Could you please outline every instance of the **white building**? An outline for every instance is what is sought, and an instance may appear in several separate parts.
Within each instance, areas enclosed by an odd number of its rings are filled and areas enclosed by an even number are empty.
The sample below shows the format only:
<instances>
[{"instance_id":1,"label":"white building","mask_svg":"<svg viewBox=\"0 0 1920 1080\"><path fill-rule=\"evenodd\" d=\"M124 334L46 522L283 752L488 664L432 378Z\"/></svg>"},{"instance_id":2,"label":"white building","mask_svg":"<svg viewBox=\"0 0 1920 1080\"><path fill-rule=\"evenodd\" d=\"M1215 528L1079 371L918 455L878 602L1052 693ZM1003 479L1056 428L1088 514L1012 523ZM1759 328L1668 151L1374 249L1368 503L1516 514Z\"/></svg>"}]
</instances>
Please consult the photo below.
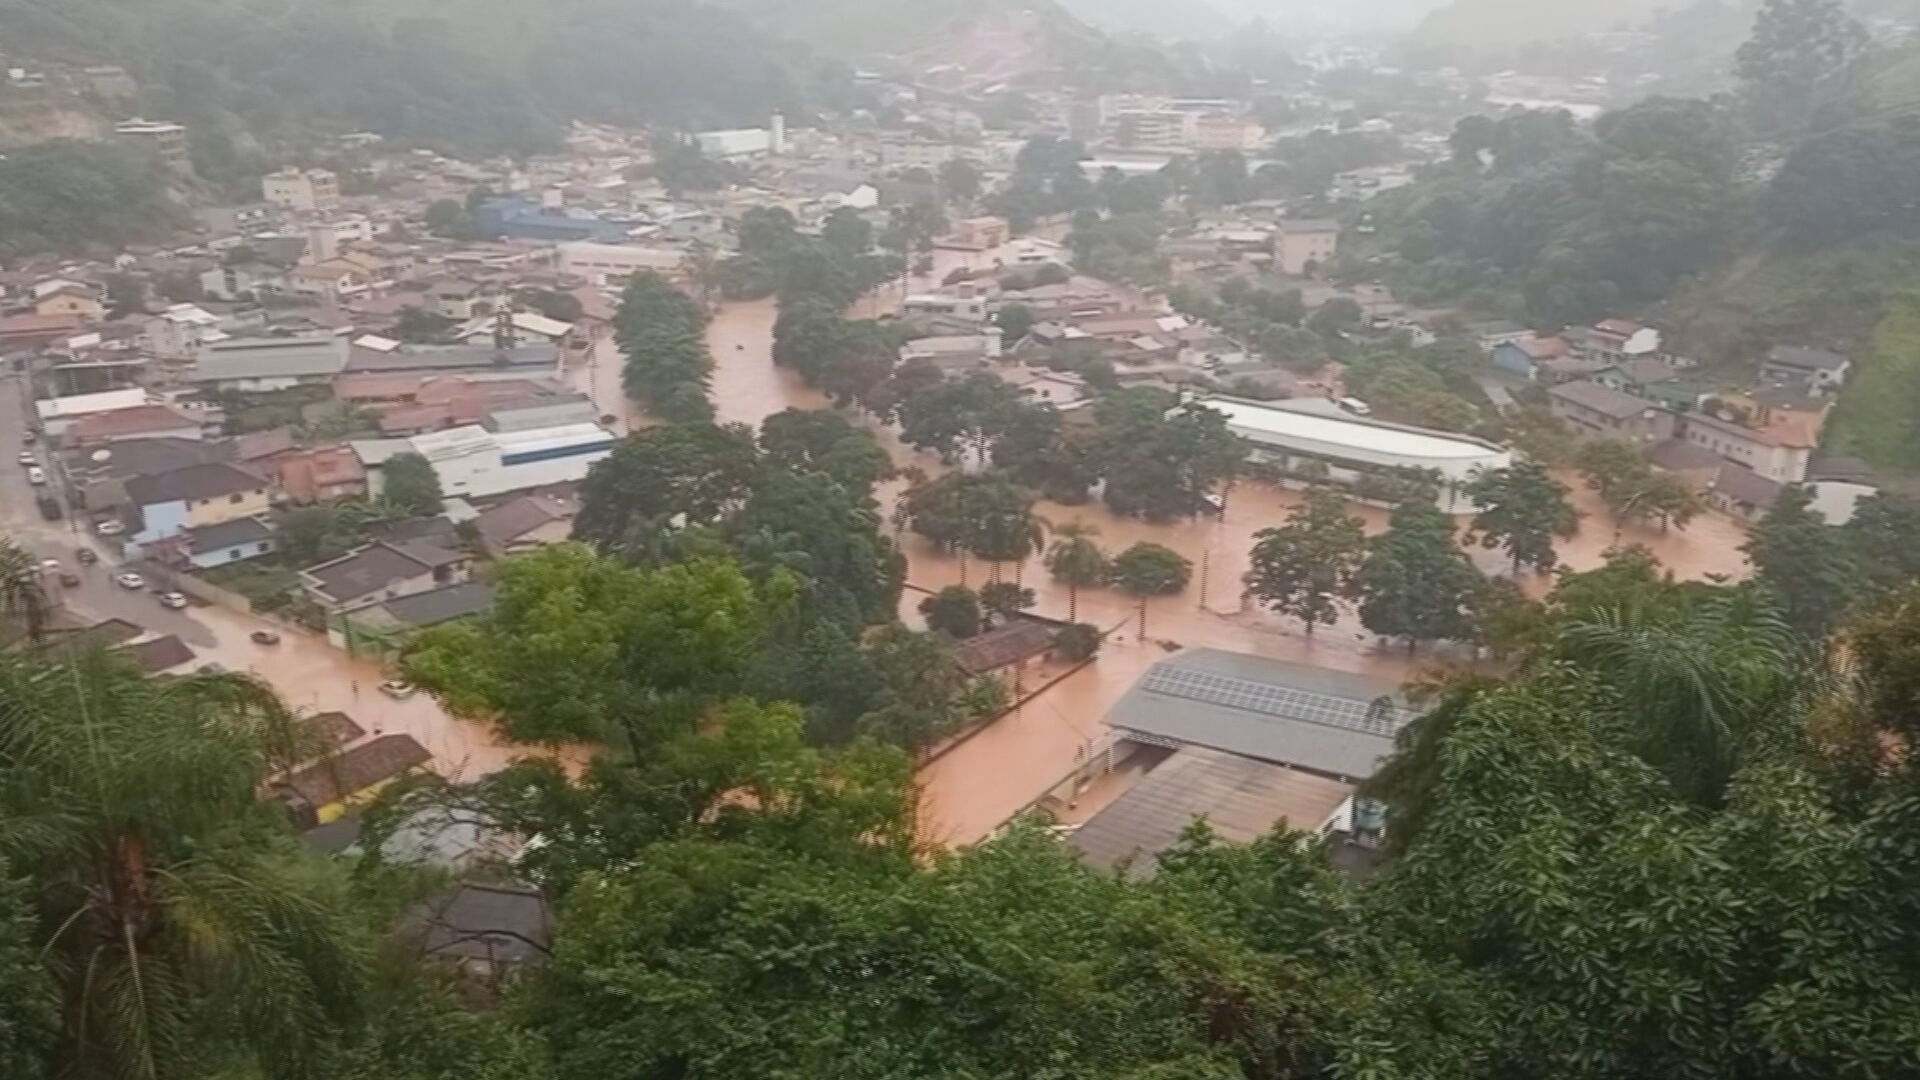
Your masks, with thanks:
<instances>
[{"instance_id":1,"label":"white building","mask_svg":"<svg viewBox=\"0 0 1920 1080\"><path fill-rule=\"evenodd\" d=\"M708 157L724 160L742 160L776 154L774 132L765 128L728 129L697 132L694 137L702 153Z\"/></svg>"},{"instance_id":2,"label":"white building","mask_svg":"<svg viewBox=\"0 0 1920 1080\"><path fill-rule=\"evenodd\" d=\"M957 157L956 149L952 144L919 140L901 140L882 143L879 150L881 164L888 168L921 168L931 170Z\"/></svg>"},{"instance_id":3,"label":"white building","mask_svg":"<svg viewBox=\"0 0 1920 1080\"><path fill-rule=\"evenodd\" d=\"M262 179L263 200L302 213L314 213L330 209L338 204L340 195L337 175L324 169L303 170L290 168L265 175Z\"/></svg>"},{"instance_id":4,"label":"white building","mask_svg":"<svg viewBox=\"0 0 1920 1080\"><path fill-rule=\"evenodd\" d=\"M230 339L217 316L191 303L172 304L164 311L148 319L141 331L141 344L149 351L163 359L193 359L203 346Z\"/></svg>"},{"instance_id":5,"label":"white building","mask_svg":"<svg viewBox=\"0 0 1920 1080\"><path fill-rule=\"evenodd\" d=\"M651 270L673 278L684 270L685 253L677 249L574 241L558 245L560 272L585 279L597 286L618 285L636 272Z\"/></svg>"},{"instance_id":6,"label":"white building","mask_svg":"<svg viewBox=\"0 0 1920 1080\"><path fill-rule=\"evenodd\" d=\"M145 389L133 388L35 400L34 407L43 432L50 437L57 438L80 417L89 415L143 406L154 402Z\"/></svg>"},{"instance_id":7,"label":"white building","mask_svg":"<svg viewBox=\"0 0 1920 1080\"><path fill-rule=\"evenodd\" d=\"M1388 423L1346 413L1325 402L1269 403L1224 396L1210 396L1193 403L1224 414L1230 430L1252 445L1251 459L1277 467L1282 473L1298 473L1311 462L1325 466L1327 481L1352 488L1368 478L1389 479L1405 469L1436 473L1443 484L1439 502L1445 510L1460 509L1454 487L1465 483L1482 470L1506 468L1513 463L1512 452L1494 443L1468 436Z\"/></svg>"},{"instance_id":8,"label":"white building","mask_svg":"<svg viewBox=\"0 0 1920 1080\"><path fill-rule=\"evenodd\" d=\"M554 427L495 433L474 424L402 439L359 440L349 443L367 471L369 496L378 498L384 491L383 465L397 454L416 453L426 458L438 475L444 495L451 498L483 498L512 491L583 480L592 464L610 455L618 437L595 423L577 423Z\"/></svg>"}]
</instances>

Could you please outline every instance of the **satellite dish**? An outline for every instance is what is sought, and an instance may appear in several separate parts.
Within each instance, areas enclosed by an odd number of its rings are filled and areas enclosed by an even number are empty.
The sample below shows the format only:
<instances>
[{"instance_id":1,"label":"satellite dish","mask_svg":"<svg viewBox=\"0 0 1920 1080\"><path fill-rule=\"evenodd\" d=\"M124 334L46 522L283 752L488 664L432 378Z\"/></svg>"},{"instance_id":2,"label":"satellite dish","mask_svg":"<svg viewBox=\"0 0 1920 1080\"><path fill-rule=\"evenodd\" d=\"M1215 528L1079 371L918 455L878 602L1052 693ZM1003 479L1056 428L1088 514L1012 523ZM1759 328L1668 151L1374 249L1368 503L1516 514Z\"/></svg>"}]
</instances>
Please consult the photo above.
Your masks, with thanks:
<instances>
[{"instance_id":1,"label":"satellite dish","mask_svg":"<svg viewBox=\"0 0 1920 1080\"><path fill-rule=\"evenodd\" d=\"M90 454L90 458L93 462L103 464L110 460L112 455L110 450L106 448L102 448L94 451Z\"/></svg>"}]
</instances>

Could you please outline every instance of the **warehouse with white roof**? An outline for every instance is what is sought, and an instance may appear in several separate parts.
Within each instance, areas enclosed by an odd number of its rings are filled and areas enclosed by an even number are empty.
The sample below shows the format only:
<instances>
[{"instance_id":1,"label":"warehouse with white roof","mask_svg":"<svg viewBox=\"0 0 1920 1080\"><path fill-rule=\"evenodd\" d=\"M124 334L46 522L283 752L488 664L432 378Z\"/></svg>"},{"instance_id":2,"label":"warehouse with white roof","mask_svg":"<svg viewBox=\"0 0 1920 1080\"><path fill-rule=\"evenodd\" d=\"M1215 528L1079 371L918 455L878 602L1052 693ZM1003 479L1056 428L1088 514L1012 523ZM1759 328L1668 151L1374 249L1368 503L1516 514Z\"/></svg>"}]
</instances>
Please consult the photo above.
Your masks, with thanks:
<instances>
[{"instance_id":1,"label":"warehouse with white roof","mask_svg":"<svg viewBox=\"0 0 1920 1080\"><path fill-rule=\"evenodd\" d=\"M513 491L583 480L592 464L610 455L618 437L595 423L572 423L525 430L494 432L478 425L467 425L401 439L356 440L349 444L367 472L369 493L376 498L384 493L384 464L398 454L416 453L426 458L439 477L446 498L484 498Z\"/></svg>"},{"instance_id":2,"label":"warehouse with white roof","mask_svg":"<svg viewBox=\"0 0 1920 1080\"><path fill-rule=\"evenodd\" d=\"M1506 468L1513 463L1513 452L1492 442L1470 436L1390 423L1353 414L1334 403L1313 399L1269 403L1216 394L1191 403L1223 413L1231 431L1251 444L1251 460L1274 466L1285 474L1298 474L1313 461L1325 465L1327 482L1352 487L1371 477L1389 477L1407 469L1437 474L1443 483L1439 501L1445 509L1459 509L1455 488L1483 470Z\"/></svg>"}]
</instances>

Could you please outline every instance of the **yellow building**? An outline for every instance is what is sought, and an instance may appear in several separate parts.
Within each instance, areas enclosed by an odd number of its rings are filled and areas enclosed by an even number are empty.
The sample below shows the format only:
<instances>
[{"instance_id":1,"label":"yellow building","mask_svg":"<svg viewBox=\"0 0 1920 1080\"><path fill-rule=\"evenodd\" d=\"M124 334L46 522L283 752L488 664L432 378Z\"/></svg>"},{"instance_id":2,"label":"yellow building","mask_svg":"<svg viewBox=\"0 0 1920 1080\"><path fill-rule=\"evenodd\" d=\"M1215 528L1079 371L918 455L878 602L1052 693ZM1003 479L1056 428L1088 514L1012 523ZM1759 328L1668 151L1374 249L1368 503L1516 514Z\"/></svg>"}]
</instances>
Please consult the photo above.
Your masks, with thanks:
<instances>
[{"instance_id":1,"label":"yellow building","mask_svg":"<svg viewBox=\"0 0 1920 1080\"><path fill-rule=\"evenodd\" d=\"M1309 276L1327 269L1336 257L1338 248L1339 226L1336 222L1324 220L1289 219L1278 222L1275 237L1274 262L1278 271L1291 276Z\"/></svg>"}]
</instances>

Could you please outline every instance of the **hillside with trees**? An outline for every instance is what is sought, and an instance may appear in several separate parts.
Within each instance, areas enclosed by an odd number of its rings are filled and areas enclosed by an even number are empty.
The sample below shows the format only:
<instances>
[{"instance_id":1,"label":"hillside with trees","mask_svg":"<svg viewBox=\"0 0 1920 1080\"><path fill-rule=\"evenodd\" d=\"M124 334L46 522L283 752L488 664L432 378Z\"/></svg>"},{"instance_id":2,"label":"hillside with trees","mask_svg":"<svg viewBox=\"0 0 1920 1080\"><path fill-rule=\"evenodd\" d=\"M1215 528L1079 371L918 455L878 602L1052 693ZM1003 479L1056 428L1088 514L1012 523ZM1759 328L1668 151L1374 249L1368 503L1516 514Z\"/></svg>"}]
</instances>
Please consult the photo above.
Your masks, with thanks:
<instances>
[{"instance_id":1,"label":"hillside with trees","mask_svg":"<svg viewBox=\"0 0 1920 1080\"><path fill-rule=\"evenodd\" d=\"M240 139L365 130L474 154L526 152L554 145L569 118L705 127L760 123L775 108L801 115L817 105L845 106L852 98L849 72L718 7L681 0L566 0L534 8L475 0L405 0L399 3L276 4L251 0L158 0L132 5L100 0L0 0L0 34L10 51L76 63L120 63L142 84L145 111L189 123L204 144L218 133Z\"/></svg>"}]
</instances>

